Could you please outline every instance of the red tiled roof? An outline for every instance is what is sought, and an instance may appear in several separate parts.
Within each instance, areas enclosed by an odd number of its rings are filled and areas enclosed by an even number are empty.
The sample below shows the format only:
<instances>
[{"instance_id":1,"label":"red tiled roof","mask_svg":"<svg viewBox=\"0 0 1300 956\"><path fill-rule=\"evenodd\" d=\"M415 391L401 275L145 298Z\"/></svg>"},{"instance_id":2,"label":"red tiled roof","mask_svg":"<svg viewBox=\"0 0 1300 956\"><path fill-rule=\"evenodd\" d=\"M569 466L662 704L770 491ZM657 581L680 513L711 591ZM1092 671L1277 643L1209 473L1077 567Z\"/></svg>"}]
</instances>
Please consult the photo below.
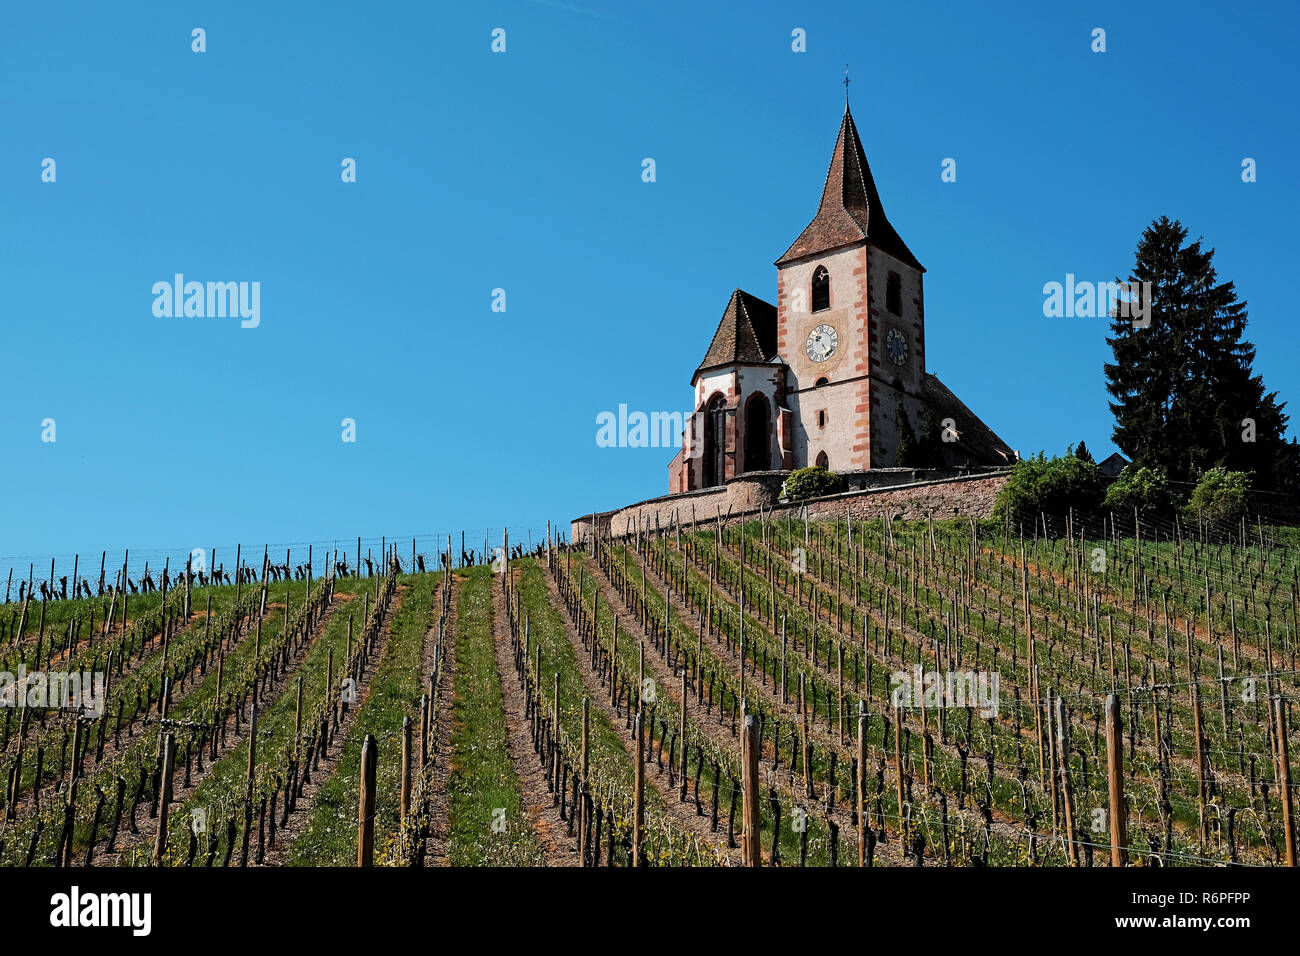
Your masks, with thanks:
<instances>
[{"instance_id":1,"label":"red tiled roof","mask_svg":"<svg viewBox=\"0 0 1300 956\"><path fill-rule=\"evenodd\" d=\"M990 465L1006 465L1015 462L1015 453L991 428L976 415L932 373L925 373L923 381L923 391L930 407L939 419L949 418L953 420L958 438L955 443L974 463Z\"/></svg>"},{"instance_id":2,"label":"red tiled roof","mask_svg":"<svg viewBox=\"0 0 1300 956\"><path fill-rule=\"evenodd\" d=\"M881 250L920 270L924 269L886 218L855 124L847 104L826 178L817 214L796 240L775 263L779 265L866 239Z\"/></svg>"},{"instance_id":3,"label":"red tiled roof","mask_svg":"<svg viewBox=\"0 0 1300 956\"><path fill-rule=\"evenodd\" d=\"M735 364L761 364L769 362L776 356L777 322L776 306L736 288L731 297L705 356L696 371L696 375L705 370Z\"/></svg>"}]
</instances>

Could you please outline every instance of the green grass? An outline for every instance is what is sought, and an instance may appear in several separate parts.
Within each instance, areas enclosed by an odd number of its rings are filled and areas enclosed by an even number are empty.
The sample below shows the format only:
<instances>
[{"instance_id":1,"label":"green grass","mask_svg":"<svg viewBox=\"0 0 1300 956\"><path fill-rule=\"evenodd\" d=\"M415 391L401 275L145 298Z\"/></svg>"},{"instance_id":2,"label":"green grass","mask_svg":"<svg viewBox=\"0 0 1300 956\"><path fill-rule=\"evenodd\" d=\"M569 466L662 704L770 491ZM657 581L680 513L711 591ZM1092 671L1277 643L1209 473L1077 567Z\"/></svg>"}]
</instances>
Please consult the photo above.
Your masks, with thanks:
<instances>
[{"instance_id":1,"label":"green grass","mask_svg":"<svg viewBox=\"0 0 1300 956\"><path fill-rule=\"evenodd\" d=\"M1090 578L1086 570L1076 573L1066 543L1056 539L1025 540L1030 569L1028 584L1039 654L1046 654L1047 684L1074 692L1076 745L1089 755L1093 772L1103 758L1095 751L1092 722L1109 687L1109 667L1091 660L1100 640L1079 590L1079 579L1101 591L1100 615L1114 617L1115 640L1133 644L1134 683L1149 681L1145 656L1153 656L1158 678L1166 676L1160 596L1168 589L1174 626L1171 682L1185 681L1186 656L1179 625L1189 616L1201 629L1205 619L1204 587L1207 570L1214 597L1215 637L1220 640L1229 627L1228 593L1237 596L1236 625L1245 650L1262 646L1260 608L1244 597L1254 590L1287 604L1295 552L1209 546L1192 541L1185 528L1184 547L1142 539L1143 575L1150 575L1155 634L1147 641L1144 603L1132 604L1131 571L1133 540L1086 539L1084 557L1097 545L1110 556L1110 577ZM930 560L927 523L896 521L888 532L898 538L887 571L879 558L886 532L881 522L854 522L854 547L843 551L848 528L843 522L814 523L807 582L815 586L822 612L833 603L837 567L854 576L844 580L848 608L876 608L883 590L896 595L901 578L913 651L922 615L941 622L963 583L972 588L970 616L958 631L969 661L977 639L986 655L994 645L1020 650L1014 668L1009 653L997 660L1007 698L1006 678L1027 686L1026 640L1020 631L1018 538L1005 539L998 524L980 526L981 559L972 565L969 522L934 522L939 560ZM1189 692L1174 695L1172 726L1176 759L1171 769L1176 842L1185 846L1196 815ZM1237 767L1235 737L1226 740L1213 698L1202 710L1211 763L1218 778L1222 805L1256 806ZM1013 819L1020 819L1019 797L1007 780L1018 759L1012 734L1013 707L1005 707L993 741L1000 772L995 776L995 804ZM1148 700L1139 702L1138 776L1129 780L1129 795L1142 807L1154 800L1154 748L1147 731ZM777 521L768 526L768 542L780 568L791 548L804 546L803 523ZM1267 760L1263 729L1240 707L1236 708L1247 748ZM1075 802L1088 807L1104 800L1104 778L1075 778ZM733 591L740 566L734 551L736 530L731 529L721 559L725 586ZM1210 652L1201 665L1201 684L1213 687L1213 643L1199 630L1193 648ZM769 588L751 560L745 569L746 583L761 605ZM1274 650L1286 662L1291 644L1286 622L1274 621ZM807 626L811 615L782 594L778 583L778 607ZM758 523L736 526L760 555L764 553ZM702 563L712 559L714 532L695 535ZM983 752L986 736L976 724L974 754ZM680 558L668 540L651 545L668 551L680 567ZM1027 763L1035 763L1031 728L1025 745ZM953 783L940 760L935 765L949 792ZM1245 657L1242 671L1259 670L1258 658ZM692 567L692 586L701 586L702 570ZM1269 529L1273 540L1285 544L1283 529ZM1022 723L1032 728L1032 713L1021 707ZM833 665L819 661L816 666L833 677ZM916 580L915 595L907 598L907 583ZM1105 658L1105 633L1103 629L1098 653ZM915 544L920 564L915 566L909 553ZM1239 847L1245 842L1244 828L1238 827ZM992 618L1004 614L1001 627Z\"/></svg>"},{"instance_id":2,"label":"green grass","mask_svg":"<svg viewBox=\"0 0 1300 956\"><path fill-rule=\"evenodd\" d=\"M560 727L576 744L581 738L582 698L593 696L589 724L589 753L592 767L602 779L616 784L630 792L635 780L634 762L621 738L598 701L606 698L608 692L598 686L589 688L584 679L572 645L567 636L564 612L552 603L542 567L530 558L516 563L522 572L518 583L523 614L529 618L533 661L535 665L537 647L542 649L542 682L549 701L554 696L554 673L560 673ZM657 794L649 786L646 791L647 811L657 803ZM635 660L635 647L624 633L625 647L631 659ZM637 673L625 660L619 671L624 675Z\"/></svg>"},{"instance_id":3,"label":"green grass","mask_svg":"<svg viewBox=\"0 0 1300 956\"><path fill-rule=\"evenodd\" d=\"M404 716L412 719L414 759L418 759L418 730L421 693L424 689L422 661L424 638L435 617L434 592L443 575L432 573L399 578L401 606L394 618L386 650L370 681L368 691L332 776L316 795L306 825L288 852L288 865L344 866L356 863L361 748L367 733L375 735L378 745L375 840L377 856L383 856L386 846L396 839L400 821L401 730Z\"/></svg>"},{"instance_id":4,"label":"green grass","mask_svg":"<svg viewBox=\"0 0 1300 956\"><path fill-rule=\"evenodd\" d=\"M479 567L457 574L462 583L457 620L452 739L453 769L448 782L449 810L449 863L453 866L540 866L545 864L544 854L526 818L518 782L509 756L501 679L513 679L513 675L498 676L493 633L492 578L489 567ZM504 814L505 832L493 832L493 821Z\"/></svg>"},{"instance_id":5,"label":"green grass","mask_svg":"<svg viewBox=\"0 0 1300 956\"><path fill-rule=\"evenodd\" d=\"M785 866L799 859L799 834L791 827L792 805L808 808L808 861L810 865L824 865L829 862L829 839L825 826L817 814L817 804L785 792L780 794L782 825L779 837L781 858ZM719 833L724 835L729 805L730 779L740 778L739 741L737 736L722 750L722 794L719 807ZM739 697L739 678L721 660L710 644L704 643L702 660L706 674L711 670L717 675L715 706L721 706L723 689L732 697ZM695 703L694 690L688 692L687 722L689 739L696 743L710 738L699 726L700 719L716 722L716 714L707 714ZM638 575L632 574L631 585L642 595L654 620L663 621L664 594L648 579L643 593ZM751 711L775 716L775 712L760 696L758 676L748 677L746 700ZM765 790L760 807L760 826L764 854L770 852L773 819ZM667 693L660 697L660 717L668 715L671 727L678 724L680 709ZM620 668L635 667L635 647L629 639L619 644ZM707 766L700 776L700 800L707 806L711 800L712 768ZM824 784L826 762L819 747L814 746L814 774L820 786ZM591 563L585 556L574 556L573 584L577 585L577 568ZM610 622L602 618L600 625L603 645L608 649ZM588 587L584 592L584 603L590 610L591 602L585 597L597 587L589 572L587 579ZM610 551L616 563L621 563L626 554L626 548L615 548ZM697 645L693 638L687 637L684 642L690 649L693 661ZM681 637L683 624L674 614L673 629ZM747 614L747 634L753 635L755 625ZM841 858L846 864L851 856L841 844ZM784 732L789 735L793 729L787 720ZM687 776L694 785L694 773L692 769ZM788 749L783 759L787 761L793 756ZM716 746L705 746L717 756ZM737 832L742 827L737 810Z\"/></svg>"},{"instance_id":6,"label":"green grass","mask_svg":"<svg viewBox=\"0 0 1300 956\"><path fill-rule=\"evenodd\" d=\"M51 639L62 648L67 625L75 619L82 620L81 639L85 642L92 613L96 636L100 633L109 608L113 608L116 626L120 627L124 597L120 593L115 601L109 596L48 601L45 606L44 633L44 647L48 649ZM33 651L40 631L42 609L38 591L28 605L28 618L21 646L24 658L31 666L32 660L28 652ZM17 639L23 603L16 599L18 586L15 582L12 589L10 604L0 605L0 634L7 634L12 641ZM157 610L161 603L161 591L130 595L128 602L128 623ZM228 590L233 604L234 587L199 587L196 580L191 602L196 609L202 609L210 592L214 597L214 604ZM168 606L179 606L175 601L183 601L183 583L178 591L173 587L168 590Z\"/></svg>"},{"instance_id":7,"label":"green grass","mask_svg":"<svg viewBox=\"0 0 1300 956\"><path fill-rule=\"evenodd\" d=\"M324 696L329 648L334 649L336 679L340 677L346 656L348 621L350 614L354 619L354 641L361 638L363 605L358 597L346 602L335 597L334 611L321 635L316 638L302 664L284 685L275 701L262 700L259 708L257 757L255 769L255 793L264 788L270 790L264 778L273 768L281 765L285 754L293 744L298 676L303 679L303 714L310 715ZM245 723L243 740L208 768L202 782L185 803L171 811L168 855L173 861L187 852L191 809L202 808L207 811L210 826L216 821L223 826L228 814L237 812L245 790L249 744ZM358 594L372 589L378 579L344 578L337 581L336 594Z\"/></svg>"},{"instance_id":8,"label":"green grass","mask_svg":"<svg viewBox=\"0 0 1300 956\"><path fill-rule=\"evenodd\" d=\"M151 763L157 751L157 733L142 733L137 725L135 741L124 741L123 749L92 768L78 792L76 847L79 854L89 836L97 784L111 796L117 774L124 774L133 784L142 762ZM135 710L134 688L157 677L162 667L161 644L123 678L116 678L105 712L110 728L116 724L117 699L127 701L122 726L125 733L129 727L127 719ZM206 672L174 694L168 715L174 719L201 721L207 716L215 688L218 667L214 656ZM186 630L172 637L173 662L187 657L191 649L201 645L206 624L197 617ZM255 648L255 623L248 623L246 636L226 651L226 677L228 681L241 662L250 661ZM58 838L54 804L46 799L41 815L47 821L36 860L47 859L46 848L51 854ZM267 604L282 603L287 590L301 603L305 582L279 582L271 584ZM25 855L29 831L37 821L31 816L20 821L21 838L6 841L6 862L16 854ZM271 609L263 627L263 647L277 634L284 619ZM214 600L212 609L214 618L234 604L234 587ZM34 766L29 758L24 765L25 787L29 788ZM56 753L54 765L48 761L43 776L48 779L58 770ZM47 749L57 738L57 729L52 727L44 739ZM178 742L178 761L184 748L184 732ZM109 728L105 738L111 742L114 733ZM250 592L246 587L243 600L248 601ZM29 749L34 753L35 745L29 740Z\"/></svg>"}]
</instances>

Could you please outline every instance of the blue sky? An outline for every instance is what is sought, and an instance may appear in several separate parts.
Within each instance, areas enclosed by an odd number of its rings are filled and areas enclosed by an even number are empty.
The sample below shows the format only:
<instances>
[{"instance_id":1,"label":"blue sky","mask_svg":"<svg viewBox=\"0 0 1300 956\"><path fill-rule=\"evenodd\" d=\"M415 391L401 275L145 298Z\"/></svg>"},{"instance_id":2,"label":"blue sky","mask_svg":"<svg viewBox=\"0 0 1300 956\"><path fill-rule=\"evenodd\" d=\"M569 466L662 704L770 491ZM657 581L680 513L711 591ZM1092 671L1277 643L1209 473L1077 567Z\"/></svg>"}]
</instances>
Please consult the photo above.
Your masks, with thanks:
<instances>
[{"instance_id":1,"label":"blue sky","mask_svg":"<svg viewBox=\"0 0 1300 956\"><path fill-rule=\"evenodd\" d=\"M0 16L0 355L0 564L130 546L141 553L454 531L534 528L665 492L671 450L597 448L596 415L603 410L683 410L690 401L689 381L734 286L775 301L775 260L813 215L840 118L847 62L855 117L890 219L926 267L927 363L1016 449L1060 451L1082 437L1099 456L1113 450L1103 377L1105 320L1043 318L1044 282L1126 276L1141 229L1160 214L1177 218L1217 249L1216 264L1249 304L1258 370L1300 416L1292 299L1300 187L1288 165L1296 155L1296 5L1184 3L1000 4L628 4L587 0L445 4L227 3L6 5ZM244 330L236 319L156 318L151 287L180 271L190 280L260 282L260 327ZM957 159L957 183L939 181L944 157ZM357 183L340 182L343 157L357 160ZM1242 158L1257 160L1258 182L1241 182ZM1090 52L1093 28L1106 29L1106 53ZM641 182L642 158L655 158L657 182ZM206 30L206 53L191 52L192 28ZM506 53L491 52L491 30L506 30ZM341 441L341 419L356 420L356 443ZM493 288L506 289L506 313L491 312ZM806 30L807 53L791 52L793 29ZM56 160L56 182L41 182L44 158ZM56 420L56 442L41 441L43 419Z\"/></svg>"}]
</instances>

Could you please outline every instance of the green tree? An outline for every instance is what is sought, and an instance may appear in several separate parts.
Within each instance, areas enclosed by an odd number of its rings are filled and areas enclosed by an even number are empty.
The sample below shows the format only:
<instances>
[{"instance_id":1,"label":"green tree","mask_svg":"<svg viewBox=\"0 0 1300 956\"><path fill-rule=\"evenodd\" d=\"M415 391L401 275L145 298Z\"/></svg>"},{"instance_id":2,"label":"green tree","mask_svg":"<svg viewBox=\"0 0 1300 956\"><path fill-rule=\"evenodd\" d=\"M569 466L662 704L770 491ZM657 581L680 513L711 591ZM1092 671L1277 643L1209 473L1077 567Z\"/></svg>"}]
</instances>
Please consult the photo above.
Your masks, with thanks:
<instances>
[{"instance_id":1,"label":"green tree","mask_svg":"<svg viewBox=\"0 0 1300 956\"><path fill-rule=\"evenodd\" d=\"M1189 520L1199 519L1215 524L1235 523L1247 513L1249 491L1252 477L1247 473L1232 471L1222 468L1213 468L1206 471L1195 488L1184 510L1184 514Z\"/></svg>"},{"instance_id":2,"label":"green tree","mask_svg":"<svg viewBox=\"0 0 1300 956\"><path fill-rule=\"evenodd\" d=\"M1262 378L1253 372L1254 346L1245 339L1247 320L1246 302L1239 301L1232 282L1219 282L1213 263L1214 249L1202 250L1201 241L1186 243L1187 229L1164 216L1143 231L1129 282L1150 283L1149 301L1144 300L1149 326L1135 328L1133 316L1114 315L1108 342L1115 358L1104 367L1115 423L1113 438L1123 453L1139 466L1163 467L1171 480L1190 481L1217 466L1256 472L1263 486L1279 490L1294 490L1300 463L1300 447L1284 438L1288 417L1274 392L1265 393Z\"/></svg>"},{"instance_id":3,"label":"green tree","mask_svg":"<svg viewBox=\"0 0 1300 956\"><path fill-rule=\"evenodd\" d=\"M1135 466L1131 464L1124 467L1120 474L1107 488L1102 507L1113 512L1131 515L1133 509L1150 514L1166 514L1172 511L1174 502L1164 470Z\"/></svg>"},{"instance_id":4,"label":"green tree","mask_svg":"<svg viewBox=\"0 0 1300 956\"><path fill-rule=\"evenodd\" d=\"M817 466L812 466L793 471L784 482L783 497L789 500L794 501L842 492L845 488L845 482L842 475Z\"/></svg>"},{"instance_id":5,"label":"green tree","mask_svg":"<svg viewBox=\"0 0 1300 956\"><path fill-rule=\"evenodd\" d=\"M995 499L994 516L999 519L1010 517L1036 520L1040 511L1054 518L1061 518L1071 509L1084 514L1095 512L1102 500L1102 485L1100 472L1094 462L1081 460L1072 453L1059 457L1047 458L1041 450L1037 456L1017 461Z\"/></svg>"},{"instance_id":6,"label":"green tree","mask_svg":"<svg viewBox=\"0 0 1300 956\"><path fill-rule=\"evenodd\" d=\"M1073 454L1082 461L1089 462L1093 462L1094 458L1087 448L1085 442L1081 440L1073 450Z\"/></svg>"}]
</instances>

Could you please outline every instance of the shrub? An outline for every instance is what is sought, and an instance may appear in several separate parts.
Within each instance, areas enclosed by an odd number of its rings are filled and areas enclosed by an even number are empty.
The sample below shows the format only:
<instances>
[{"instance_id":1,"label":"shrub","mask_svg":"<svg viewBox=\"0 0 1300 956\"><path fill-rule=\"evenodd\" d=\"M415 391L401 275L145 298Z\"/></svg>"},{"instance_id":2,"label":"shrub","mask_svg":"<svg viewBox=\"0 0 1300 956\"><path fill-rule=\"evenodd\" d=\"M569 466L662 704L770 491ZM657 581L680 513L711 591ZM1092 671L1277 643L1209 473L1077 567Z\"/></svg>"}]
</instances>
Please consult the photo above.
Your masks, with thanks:
<instances>
[{"instance_id":1,"label":"shrub","mask_svg":"<svg viewBox=\"0 0 1300 956\"><path fill-rule=\"evenodd\" d=\"M1141 512L1152 514L1166 514L1172 511L1174 502L1164 470L1130 465L1126 466L1107 489L1103 502L1103 508L1116 512L1131 513L1135 507Z\"/></svg>"},{"instance_id":2,"label":"shrub","mask_svg":"<svg viewBox=\"0 0 1300 956\"><path fill-rule=\"evenodd\" d=\"M785 480L783 496L792 501L807 499L840 492L846 488L843 476L819 467L809 467L796 470Z\"/></svg>"},{"instance_id":3,"label":"shrub","mask_svg":"<svg viewBox=\"0 0 1300 956\"><path fill-rule=\"evenodd\" d=\"M1232 471L1217 466L1205 472L1193 491L1184 510L1184 515L1190 520L1200 519L1213 524L1235 523L1246 515L1248 506L1247 496L1251 485L1252 476L1248 472Z\"/></svg>"},{"instance_id":4,"label":"shrub","mask_svg":"<svg viewBox=\"0 0 1300 956\"><path fill-rule=\"evenodd\" d=\"M1006 482L999 491L995 503L994 516L1000 520L1020 515L1037 517L1039 511L1054 517L1063 516L1070 508L1085 514L1094 512L1100 506L1102 495L1101 475L1095 463L1082 460L1073 454L1047 459L1041 450L1037 456L1016 462Z\"/></svg>"}]
</instances>

